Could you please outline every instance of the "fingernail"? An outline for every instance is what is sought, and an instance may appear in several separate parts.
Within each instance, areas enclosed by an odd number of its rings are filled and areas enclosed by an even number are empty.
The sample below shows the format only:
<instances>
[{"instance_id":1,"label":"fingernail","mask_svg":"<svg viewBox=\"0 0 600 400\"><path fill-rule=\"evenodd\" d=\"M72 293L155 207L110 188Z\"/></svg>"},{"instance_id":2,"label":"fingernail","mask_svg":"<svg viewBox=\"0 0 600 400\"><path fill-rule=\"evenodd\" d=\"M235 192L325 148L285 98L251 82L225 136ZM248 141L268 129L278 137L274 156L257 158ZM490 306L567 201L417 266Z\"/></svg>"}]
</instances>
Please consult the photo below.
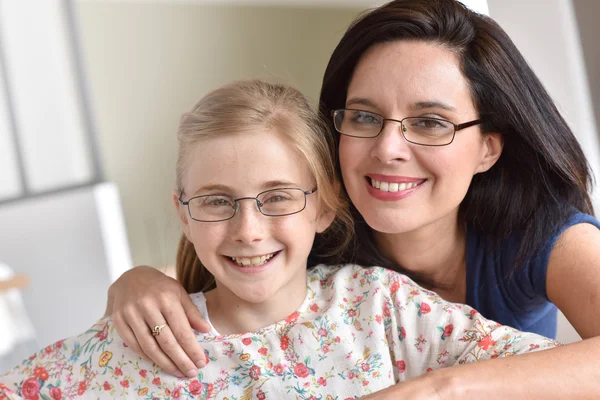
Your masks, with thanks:
<instances>
[{"instance_id":1,"label":"fingernail","mask_svg":"<svg viewBox=\"0 0 600 400\"><path fill-rule=\"evenodd\" d=\"M195 363L195 365L199 368L203 368L205 366L205 362L204 360L200 360Z\"/></svg>"},{"instance_id":2,"label":"fingernail","mask_svg":"<svg viewBox=\"0 0 600 400\"><path fill-rule=\"evenodd\" d=\"M188 371L187 374L188 377L192 378L197 376L198 372L196 369L192 369Z\"/></svg>"},{"instance_id":3,"label":"fingernail","mask_svg":"<svg viewBox=\"0 0 600 400\"><path fill-rule=\"evenodd\" d=\"M183 378L186 376L183 373L178 370L174 372L174 375L178 377L179 378Z\"/></svg>"}]
</instances>

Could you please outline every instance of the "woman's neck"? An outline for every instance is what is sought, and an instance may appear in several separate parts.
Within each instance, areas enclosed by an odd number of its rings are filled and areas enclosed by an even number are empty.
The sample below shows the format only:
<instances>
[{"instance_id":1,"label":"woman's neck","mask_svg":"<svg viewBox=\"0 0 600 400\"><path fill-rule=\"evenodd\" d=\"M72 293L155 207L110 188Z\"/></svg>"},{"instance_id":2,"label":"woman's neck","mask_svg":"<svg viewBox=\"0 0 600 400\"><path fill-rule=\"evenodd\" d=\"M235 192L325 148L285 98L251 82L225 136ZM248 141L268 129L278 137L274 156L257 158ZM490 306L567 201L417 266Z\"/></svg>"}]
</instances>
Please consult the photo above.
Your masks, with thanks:
<instances>
[{"instance_id":1,"label":"woman's neck","mask_svg":"<svg viewBox=\"0 0 600 400\"><path fill-rule=\"evenodd\" d=\"M260 303L254 303L246 301L222 285L217 284L217 288L205 293L208 314L211 323L216 331L223 335L227 335L248 332L253 332L283 320L295 312L302 304L306 297L306 279L304 283L300 282L292 287L288 286L284 287L267 300Z\"/></svg>"},{"instance_id":2,"label":"woman's neck","mask_svg":"<svg viewBox=\"0 0 600 400\"><path fill-rule=\"evenodd\" d=\"M466 302L466 230L464 224L458 222L458 212L413 231L396 234L387 234L375 232L375 239L379 248L385 256L408 271L414 273L420 277L427 288L435 291L448 301L461 302Z\"/></svg>"}]
</instances>

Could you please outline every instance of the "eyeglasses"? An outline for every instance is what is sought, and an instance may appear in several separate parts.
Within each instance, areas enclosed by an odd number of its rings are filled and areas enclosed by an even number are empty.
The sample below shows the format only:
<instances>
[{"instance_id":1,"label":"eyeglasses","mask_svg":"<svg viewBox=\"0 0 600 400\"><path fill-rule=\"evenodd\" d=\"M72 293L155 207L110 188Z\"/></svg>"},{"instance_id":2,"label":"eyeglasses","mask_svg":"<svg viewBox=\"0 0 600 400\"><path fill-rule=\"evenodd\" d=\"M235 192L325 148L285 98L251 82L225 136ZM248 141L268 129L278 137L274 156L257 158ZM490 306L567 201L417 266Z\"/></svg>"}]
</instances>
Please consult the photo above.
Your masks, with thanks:
<instances>
[{"instance_id":1,"label":"eyeglasses","mask_svg":"<svg viewBox=\"0 0 600 400\"><path fill-rule=\"evenodd\" d=\"M273 217L290 215L298 213L304 210L306 206L306 196L316 192L317 188L307 191L297 188L279 188L265 191L260 193L255 197L244 197L236 199L230 196L217 194L213 195L203 195L194 197L185 202L181 198L183 191L179 197L179 201L183 206L187 206L190 217L195 221L204 222L218 222L228 220L234 217L239 208L239 202L242 200L255 200L259 211L264 215Z\"/></svg>"},{"instance_id":2,"label":"eyeglasses","mask_svg":"<svg viewBox=\"0 0 600 400\"><path fill-rule=\"evenodd\" d=\"M361 138L373 138L378 136L382 132L385 121L393 121L401 124L401 132L403 136L408 142L419 145L428 146L442 146L449 145L453 140L457 131L482 123L483 121L479 119L460 124L455 124L447 120L439 118L423 117L407 117L400 120L385 118L379 114L367 111L355 109L340 109L332 112L335 129L340 133L347 136Z\"/></svg>"}]
</instances>

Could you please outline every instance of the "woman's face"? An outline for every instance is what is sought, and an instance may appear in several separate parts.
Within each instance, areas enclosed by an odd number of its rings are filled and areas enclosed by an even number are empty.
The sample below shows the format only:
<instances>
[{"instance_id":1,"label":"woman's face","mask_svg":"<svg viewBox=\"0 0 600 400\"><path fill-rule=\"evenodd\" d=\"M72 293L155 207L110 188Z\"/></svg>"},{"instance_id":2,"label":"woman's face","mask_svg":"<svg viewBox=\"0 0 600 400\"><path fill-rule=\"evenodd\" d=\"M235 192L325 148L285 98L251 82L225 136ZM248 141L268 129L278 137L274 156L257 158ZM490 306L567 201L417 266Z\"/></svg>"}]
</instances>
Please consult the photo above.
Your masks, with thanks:
<instances>
[{"instance_id":1,"label":"woman's face","mask_svg":"<svg viewBox=\"0 0 600 400\"><path fill-rule=\"evenodd\" d=\"M382 132L376 138L357 138L341 135L339 148L341 168L345 186L353 203L371 228L382 233L401 233L410 232L449 218L456 218L459 205L464 198L474 174L486 171L495 163L502 149L502 138L497 134L482 135L477 125L456 132L453 142L446 146L430 147L408 143L402 135L400 122L386 121ZM387 118L399 120L408 117L427 117L442 118L458 124L478 119L467 82L460 70L458 59L454 53L441 46L417 41L397 41L373 46L360 59L349 85L345 107L373 112Z\"/></svg>"}]
</instances>

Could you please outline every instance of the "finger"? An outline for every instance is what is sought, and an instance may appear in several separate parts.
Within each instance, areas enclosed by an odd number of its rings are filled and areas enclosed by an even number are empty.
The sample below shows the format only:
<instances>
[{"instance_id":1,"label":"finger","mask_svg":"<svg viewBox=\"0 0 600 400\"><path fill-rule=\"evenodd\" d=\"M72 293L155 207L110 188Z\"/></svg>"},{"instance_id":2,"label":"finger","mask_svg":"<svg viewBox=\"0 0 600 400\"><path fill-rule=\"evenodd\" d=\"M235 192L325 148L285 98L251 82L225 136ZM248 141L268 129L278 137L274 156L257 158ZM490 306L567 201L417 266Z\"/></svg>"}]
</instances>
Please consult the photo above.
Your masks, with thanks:
<instances>
[{"instance_id":1,"label":"finger","mask_svg":"<svg viewBox=\"0 0 600 400\"><path fill-rule=\"evenodd\" d=\"M181 297L181 302L185 313L189 322L190 326L194 329L199 332L207 333L211 330L211 326L202 316L196 305L192 301L188 294L186 294Z\"/></svg>"},{"instance_id":2,"label":"finger","mask_svg":"<svg viewBox=\"0 0 600 400\"><path fill-rule=\"evenodd\" d=\"M186 294L182 300L183 308L176 307L162 314L166 316L168 325L177 341L186 354L192 361L197 368L201 368L206 365L205 354L198 341L196 334L194 333L187 317L189 315L187 311L193 307L199 315L199 311ZM208 332L210 329L210 325L200 317L200 319L209 327Z\"/></svg>"},{"instance_id":3,"label":"finger","mask_svg":"<svg viewBox=\"0 0 600 400\"><path fill-rule=\"evenodd\" d=\"M120 314L115 314L112 318L113 324L119 336L128 347L145 360L149 362L153 362L143 351L140 346L136 338L134 333L127 323L123 320Z\"/></svg>"},{"instance_id":4,"label":"finger","mask_svg":"<svg viewBox=\"0 0 600 400\"><path fill-rule=\"evenodd\" d=\"M138 318L127 318L130 323L131 330L133 331L136 339L143 352L156 364L169 374L182 378L185 376L178 368L168 355L164 353L154 336L152 336L150 325L144 319ZM159 321L164 319L161 314L157 319ZM164 333L164 328L162 333Z\"/></svg>"},{"instance_id":5,"label":"finger","mask_svg":"<svg viewBox=\"0 0 600 400\"><path fill-rule=\"evenodd\" d=\"M195 377L198 373L196 365L188 356L174 335L169 325L169 319L159 312L148 316L146 322L147 326L153 326L165 323L168 325L161 329L159 335L153 337L153 338L160 348L162 353L166 355L169 359L176 367L180 371L189 377ZM190 327L188 325L188 333L195 337L192 332Z\"/></svg>"}]
</instances>

